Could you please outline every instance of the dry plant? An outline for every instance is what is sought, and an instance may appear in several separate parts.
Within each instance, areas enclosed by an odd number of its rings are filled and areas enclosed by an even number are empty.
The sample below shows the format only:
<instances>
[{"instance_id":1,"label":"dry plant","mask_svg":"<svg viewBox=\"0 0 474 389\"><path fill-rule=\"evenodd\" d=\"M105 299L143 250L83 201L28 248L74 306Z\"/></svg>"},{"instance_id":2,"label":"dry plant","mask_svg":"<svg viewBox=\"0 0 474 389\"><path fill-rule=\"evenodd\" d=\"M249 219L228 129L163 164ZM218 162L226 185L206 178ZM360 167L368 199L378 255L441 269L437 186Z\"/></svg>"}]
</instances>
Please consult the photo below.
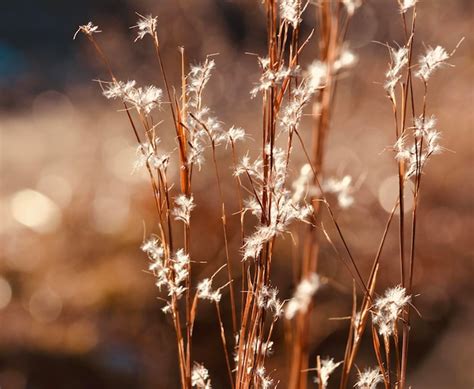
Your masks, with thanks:
<instances>
[{"instance_id":1,"label":"dry plant","mask_svg":"<svg viewBox=\"0 0 474 389\"><path fill-rule=\"evenodd\" d=\"M406 40L396 49L387 45L390 61L384 87L394 114L394 151L399 179L398 197L388 218L369 275L363 275L337 220L336 205L328 202L327 193L335 194L338 209L348 208L354 202L352 178L348 176L341 179L325 176L323 165L339 75L351 68L357 59L345 40L350 22L362 0L344 0L306 2L299 0L267 0L262 3L267 22L267 51L258 60L262 75L250 94L262 106L260 150L255 160L245 153L241 158L238 143L246 140L245 130L232 126L226 130L204 101L204 91L216 64L210 55L201 64L188 67L183 48L181 52L181 85L170 85L161 52L157 17L139 15L136 41L149 37L161 73L164 91L152 85L140 87L133 81L122 82L115 76L110 62L96 39L99 28L91 23L78 28L91 42L109 74L111 80L99 82L105 98L120 100L138 145L136 168L145 168L148 173L156 210L156 232L140 246L150 259L149 269L154 275L164 304L162 310L171 317L176 339L181 388L211 388L211 377L193 350L193 330L199 304L205 299L214 304L228 376L228 388L271 388L279 383L265 370L265 362L272 350L272 335L279 319L284 320L289 359L288 388L306 388L310 382L309 372L316 371L315 387L326 388L332 372L342 368L339 388L346 388L354 371L357 354L366 332L371 334L376 366L358 372L355 387L375 389L380 382L387 388L407 388L406 377L410 328L410 312L414 302L413 275L416 259L416 233L422 174L429 157L442 151L435 119L428 110L428 81L435 70L445 65L452 54L441 47L429 48L415 61L414 47L416 18L416 0L397 0ZM330 244L337 259L342 261L353 278L353 304L344 359L336 363L333 358L309 360L309 334L312 312L316 307L313 297L326 278L318 274L318 253L321 240ZM193 177L210 156L220 207L225 264L215 264L216 273L193 286L191 280L192 269L197 266L190 251L193 227L191 214L194 208ZM215 153L222 145L231 151L240 212L241 250L234 253L229 246L226 201L222 188L222 169ZM276 241L283 235L291 235L296 247L292 262L297 285L292 298L282 300L271 278ZM376 289L382 250L398 208L399 212L400 276L388 290L378 296ZM161 122L154 117L156 111L162 117L167 110L174 126L177 147L173 150L162 150L158 135ZM301 151L307 160L298 177L290 184L290 160L294 149ZM300 132L301 119L311 107L312 141L308 148ZM300 28L304 13L316 12L316 27L309 35L303 37ZM316 39L318 51L308 66L300 64L301 51L309 49ZM331 238L320 221L326 211L338 235ZM220 304L229 304L232 312L231 328L226 328ZM173 163L179 167L179 183L169 181L168 166ZM405 216L404 208L406 196L414 196L414 205L411 218ZM213 280L219 271L227 272L227 282L216 287ZM248 214L252 216L255 224L251 232L243 227ZM422 82L422 96L415 96L414 82ZM222 288L229 288L229 300L223 301ZM408 180L414 183L413 194L405 188ZM236 258L243 264L236 270ZM406 243L406 229L411 235ZM241 286L234 281L242 278Z\"/></svg>"}]
</instances>

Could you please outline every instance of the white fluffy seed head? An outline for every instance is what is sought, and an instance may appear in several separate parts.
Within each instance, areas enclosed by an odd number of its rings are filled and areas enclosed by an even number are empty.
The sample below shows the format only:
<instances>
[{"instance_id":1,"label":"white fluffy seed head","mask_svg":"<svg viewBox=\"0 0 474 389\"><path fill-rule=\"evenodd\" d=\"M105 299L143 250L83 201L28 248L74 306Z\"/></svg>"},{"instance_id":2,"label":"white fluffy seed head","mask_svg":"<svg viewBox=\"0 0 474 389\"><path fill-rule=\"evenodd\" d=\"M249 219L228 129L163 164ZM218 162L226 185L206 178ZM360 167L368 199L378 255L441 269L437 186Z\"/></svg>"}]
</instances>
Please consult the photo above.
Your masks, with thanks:
<instances>
[{"instance_id":1,"label":"white fluffy seed head","mask_svg":"<svg viewBox=\"0 0 474 389\"><path fill-rule=\"evenodd\" d=\"M163 247L157 238L152 236L143 242L141 246L141 250L147 254L149 258L152 262L149 270L155 270L157 261L161 261L163 259L164 251Z\"/></svg>"},{"instance_id":2,"label":"white fluffy seed head","mask_svg":"<svg viewBox=\"0 0 474 389\"><path fill-rule=\"evenodd\" d=\"M321 378L321 385L323 389L327 387L330 376L335 370L336 368L342 364L342 362L339 362L335 363L333 358L328 357L323 360L321 360L321 367L319 371L319 375Z\"/></svg>"},{"instance_id":3,"label":"white fluffy seed head","mask_svg":"<svg viewBox=\"0 0 474 389\"><path fill-rule=\"evenodd\" d=\"M416 4L418 0L399 0L399 5L401 14L402 13L406 13L409 9L414 7Z\"/></svg>"},{"instance_id":4,"label":"white fluffy seed head","mask_svg":"<svg viewBox=\"0 0 474 389\"><path fill-rule=\"evenodd\" d=\"M262 73L259 80L257 84L250 92L251 97L254 98L261 92L266 92L273 86L280 84L289 77L292 77L298 75L300 69L297 65L291 68L281 65L278 69L272 68L269 58L262 58L258 57L258 61L262 70Z\"/></svg>"},{"instance_id":5,"label":"white fluffy seed head","mask_svg":"<svg viewBox=\"0 0 474 389\"><path fill-rule=\"evenodd\" d=\"M333 68L334 72L340 72L340 71L345 69L349 69L353 67L357 64L358 60L358 58L356 54L350 50L345 46L344 46L341 51L338 58L334 61Z\"/></svg>"},{"instance_id":6,"label":"white fluffy seed head","mask_svg":"<svg viewBox=\"0 0 474 389\"><path fill-rule=\"evenodd\" d=\"M281 18L289 24L294 28L298 27L302 20L301 18L302 8L301 0L280 0L280 10Z\"/></svg>"},{"instance_id":7,"label":"white fluffy seed head","mask_svg":"<svg viewBox=\"0 0 474 389\"><path fill-rule=\"evenodd\" d=\"M344 209L348 208L353 205L354 201L354 197L352 195L354 188L352 184L352 176L346 175L341 179L333 178L329 178L322 183L322 187L325 192L335 194L337 198L339 206Z\"/></svg>"},{"instance_id":8,"label":"white fluffy seed head","mask_svg":"<svg viewBox=\"0 0 474 389\"><path fill-rule=\"evenodd\" d=\"M195 206L194 200L192 195L188 196L181 194L175 198L175 207L172 212L175 217L175 220L179 220L188 225L190 224L191 213Z\"/></svg>"},{"instance_id":9,"label":"white fluffy seed head","mask_svg":"<svg viewBox=\"0 0 474 389\"><path fill-rule=\"evenodd\" d=\"M142 111L148 114L154 109L161 106L162 90L152 85L142 88L138 88L130 92L132 93L128 95L128 101L132 103L138 111Z\"/></svg>"},{"instance_id":10,"label":"white fluffy seed head","mask_svg":"<svg viewBox=\"0 0 474 389\"><path fill-rule=\"evenodd\" d=\"M396 85L397 85L401 77L401 73L403 69L408 63L408 49L405 47L401 47L397 49L389 47L391 61L389 69L386 73L386 81L384 85L385 89L389 94L393 98Z\"/></svg>"},{"instance_id":11,"label":"white fluffy seed head","mask_svg":"<svg viewBox=\"0 0 474 389\"><path fill-rule=\"evenodd\" d=\"M293 181L292 185L293 189L293 194L292 201L296 204L302 201L305 197L309 189L310 183L311 178L312 179L313 175L312 170L310 164L305 164L300 168L300 173L297 179Z\"/></svg>"},{"instance_id":12,"label":"white fluffy seed head","mask_svg":"<svg viewBox=\"0 0 474 389\"><path fill-rule=\"evenodd\" d=\"M141 245L141 249L147 254L151 262L148 269L153 273L156 278L156 285L160 291L165 288L167 295L176 299L180 299L187 288L183 286L184 282L189 276L189 271L190 257L183 249L179 249L172 258L166 258L164 247L156 237L152 236ZM167 305L161 310L165 313L172 312L173 308L171 301L167 301Z\"/></svg>"},{"instance_id":13,"label":"white fluffy seed head","mask_svg":"<svg viewBox=\"0 0 474 389\"><path fill-rule=\"evenodd\" d=\"M406 164L405 175L405 179L421 174L428 160L434 155L442 153L444 149L440 144L441 134L436 128L436 119L434 116L426 117L421 116L416 118L415 117L413 131L414 138L411 143L407 135L403 135L398 139L394 145L395 157L396 161L402 161Z\"/></svg>"},{"instance_id":14,"label":"white fluffy seed head","mask_svg":"<svg viewBox=\"0 0 474 389\"><path fill-rule=\"evenodd\" d=\"M153 140L154 146L148 142L145 142L137 146L136 155L136 159L134 164L133 171L134 172L147 165L154 169L158 169L164 172L167 168L169 163L170 157L170 153L158 153L157 146L160 142L160 138L156 138Z\"/></svg>"},{"instance_id":15,"label":"white fluffy seed head","mask_svg":"<svg viewBox=\"0 0 474 389\"><path fill-rule=\"evenodd\" d=\"M323 88L327 77L327 66L322 62L317 60L310 64L308 68L304 73L301 83L293 91L293 98L284 109L280 121L284 130L290 132L298 129L299 124L303 115L303 111L305 107L309 102L314 94L319 89Z\"/></svg>"},{"instance_id":16,"label":"white fluffy seed head","mask_svg":"<svg viewBox=\"0 0 474 389\"><path fill-rule=\"evenodd\" d=\"M208 370L204 367L205 366L194 361L194 363L191 374L191 383L192 387L196 387L198 389L212 389L211 383Z\"/></svg>"},{"instance_id":17,"label":"white fluffy seed head","mask_svg":"<svg viewBox=\"0 0 474 389\"><path fill-rule=\"evenodd\" d=\"M306 278L301 281L298 285L293 296L289 301L286 306L285 313L285 319L290 320L299 312L306 312L313 296L319 288L321 284L320 278L316 273L312 273Z\"/></svg>"},{"instance_id":18,"label":"white fluffy seed head","mask_svg":"<svg viewBox=\"0 0 474 389\"><path fill-rule=\"evenodd\" d=\"M227 145L232 144L230 143L234 144L238 141L241 141L245 139L246 135L246 133L244 129L239 127L231 126L228 131L224 133L225 140Z\"/></svg>"},{"instance_id":19,"label":"white fluffy seed head","mask_svg":"<svg viewBox=\"0 0 474 389\"><path fill-rule=\"evenodd\" d=\"M430 132L435 131L435 128L437 121L436 117L433 114L432 116L426 117L420 116L414 119L414 134L416 137L420 137L427 136Z\"/></svg>"},{"instance_id":20,"label":"white fluffy seed head","mask_svg":"<svg viewBox=\"0 0 474 389\"><path fill-rule=\"evenodd\" d=\"M100 83L101 87L104 84L106 85L103 88L103 95L108 99L118 99L116 98L124 99L129 94L130 94L133 89L135 89L136 81L134 80L130 80L126 82L121 81L109 82L111 83Z\"/></svg>"},{"instance_id":21,"label":"white fluffy seed head","mask_svg":"<svg viewBox=\"0 0 474 389\"><path fill-rule=\"evenodd\" d=\"M162 311L165 315L171 313L173 308L172 307L171 303L167 302L165 306L161 308Z\"/></svg>"},{"instance_id":22,"label":"white fluffy seed head","mask_svg":"<svg viewBox=\"0 0 474 389\"><path fill-rule=\"evenodd\" d=\"M383 377L380 372L379 368L374 368L372 369L368 368L363 371L358 373L358 379L354 387L358 389L376 389L377 385L383 381Z\"/></svg>"},{"instance_id":23,"label":"white fluffy seed head","mask_svg":"<svg viewBox=\"0 0 474 389\"><path fill-rule=\"evenodd\" d=\"M309 66L307 70L308 83L310 90L314 91L323 87L326 81L328 69L327 66L324 62L318 60L314 60Z\"/></svg>"},{"instance_id":24,"label":"white fluffy seed head","mask_svg":"<svg viewBox=\"0 0 474 389\"><path fill-rule=\"evenodd\" d=\"M399 285L385 291L384 295L377 298L372 308L372 320L378 331L381 336L391 336L395 331L397 321L405 307L411 300L411 296L406 294L406 289Z\"/></svg>"},{"instance_id":25,"label":"white fluffy seed head","mask_svg":"<svg viewBox=\"0 0 474 389\"><path fill-rule=\"evenodd\" d=\"M273 384L273 379L272 379L267 375L266 374L266 369L262 366L261 366L256 369L256 374L259 380L260 386L261 389L270 389L270 388Z\"/></svg>"},{"instance_id":26,"label":"white fluffy seed head","mask_svg":"<svg viewBox=\"0 0 474 389\"><path fill-rule=\"evenodd\" d=\"M450 56L444 48L440 46L436 46L435 48L428 47L426 53L420 57L418 65L419 67L415 75L420 78L426 82L428 80L435 70L443 66L450 57Z\"/></svg>"},{"instance_id":27,"label":"white fluffy seed head","mask_svg":"<svg viewBox=\"0 0 474 389\"><path fill-rule=\"evenodd\" d=\"M135 42L139 40L144 38L146 35L150 35L153 37L156 32L157 22L157 17L152 17L152 15L144 16L138 14L139 18L136 25L131 27L132 28L137 28L138 32L137 31L137 36L135 40Z\"/></svg>"},{"instance_id":28,"label":"white fluffy seed head","mask_svg":"<svg viewBox=\"0 0 474 389\"><path fill-rule=\"evenodd\" d=\"M219 290L212 290L212 279L210 278L204 278L197 286L197 297L201 299L208 300L214 302L219 302L222 296Z\"/></svg>"},{"instance_id":29,"label":"white fluffy seed head","mask_svg":"<svg viewBox=\"0 0 474 389\"><path fill-rule=\"evenodd\" d=\"M257 303L258 307L273 313L275 320L281 316L282 312L283 303L277 297L278 293L278 289L274 288L264 285L258 293L257 298Z\"/></svg>"},{"instance_id":30,"label":"white fluffy seed head","mask_svg":"<svg viewBox=\"0 0 474 389\"><path fill-rule=\"evenodd\" d=\"M150 114L153 109L161 107L162 90L152 85L141 87L135 87L136 83L133 79L132 81L126 81L128 82L115 81L106 84L106 85L103 89L103 95L108 99L116 99L118 98L131 105L140 113Z\"/></svg>"},{"instance_id":31,"label":"white fluffy seed head","mask_svg":"<svg viewBox=\"0 0 474 389\"><path fill-rule=\"evenodd\" d=\"M187 82L187 88L188 102L189 106L195 109L201 109L201 104L202 94L205 88L211 77L212 70L215 68L215 60L208 58L202 63L197 64L191 66L191 69L186 78Z\"/></svg>"},{"instance_id":32,"label":"white fluffy seed head","mask_svg":"<svg viewBox=\"0 0 474 389\"><path fill-rule=\"evenodd\" d=\"M99 31L99 27L95 25L91 22L89 22L85 25L81 25L75 33L73 37L74 40L80 31L86 35L91 36L93 35L91 34L103 32L100 29Z\"/></svg>"}]
</instances>

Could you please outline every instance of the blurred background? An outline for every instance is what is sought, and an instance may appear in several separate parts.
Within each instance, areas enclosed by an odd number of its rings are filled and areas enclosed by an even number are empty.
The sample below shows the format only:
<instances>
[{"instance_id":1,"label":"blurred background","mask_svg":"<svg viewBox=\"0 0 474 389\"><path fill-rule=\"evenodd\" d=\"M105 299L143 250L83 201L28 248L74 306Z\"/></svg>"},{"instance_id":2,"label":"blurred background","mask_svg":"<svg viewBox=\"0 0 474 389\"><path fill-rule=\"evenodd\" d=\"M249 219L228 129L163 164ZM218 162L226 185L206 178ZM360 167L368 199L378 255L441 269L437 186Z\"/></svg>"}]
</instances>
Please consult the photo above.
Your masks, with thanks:
<instances>
[{"instance_id":1,"label":"blurred background","mask_svg":"<svg viewBox=\"0 0 474 389\"><path fill-rule=\"evenodd\" d=\"M149 40L133 43L136 34L128 28L136 23L136 13L157 15L166 68L177 85L180 68L178 47L183 45L191 63L202 61L208 53L216 53L217 67L204 98L225 125L243 126L251 136L259 133L260 106L248 94L259 75L255 57L244 53L265 54L265 24L260 2L220 0L85 0L78 2L54 0L1 2L0 9L0 312L0 389L52 388L178 388L178 377L173 330L168 318L163 315L153 278L145 272L147 260L139 248L145 232L154 232L152 195L145 174L132 173L136 144L120 106L102 98L97 80L108 78L84 36L71 40L78 25L92 20L103 32L96 36L106 52L119 79L162 85ZM415 304L423 318L414 316L409 379L414 388L470 388L474 387L473 210L473 1L419 0L415 52L420 53L426 45L443 45L450 52L462 37L467 37L447 67L435 74L430 84L429 111L437 116L447 152L430 160L423 181L415 278ZM325 161L326 174L338 177L348 174L360 180L353 208L337 211L339 220L362 271L367 274L396 191L396 167L389 146L393 144L392 110L381 86L388 61L387 50L376 42L402 42L402 28L394 0L368 0L356 14L348 35L350 48L360 57L356 67L341 77ZM351 279L329 247L322 245L320 273L332 281L318 293L311 331L312 357L329 355L342 360L348 322L328 319L350 314ZM209 276L224 262L216 187L212 170L205 168L195 176L194 191L198 206L192 216L201 233L192 242L193 259L207 262L196 267L196 278ZM209 368L215 389L227 386L213 306L202 303L195 331L195 359ZM290 297L295 285L291 273L291 240L286 238L279 243L272 276L283 298ZM396 228L392 229L383 256L379 290L398 282L398 248ZM281 327L275 334L275 354L267 361L267 369L285 387L286 354ZM227 151L220 150L229 213L238 210ZM164 113L159 135L170 148L174 144L172 124ZM376 364L368 339L357 363L360 368ZM230 221L231 248L237 250L239 242L238 216ZM303 26L304 35L311 31L315 10L309 6ZM316 40L307 46L303 62L314 59ZM305 162L295 154L293 173ZM302 130L309 138L310 122L306 122Z\"/></svg>"}]
</instances>

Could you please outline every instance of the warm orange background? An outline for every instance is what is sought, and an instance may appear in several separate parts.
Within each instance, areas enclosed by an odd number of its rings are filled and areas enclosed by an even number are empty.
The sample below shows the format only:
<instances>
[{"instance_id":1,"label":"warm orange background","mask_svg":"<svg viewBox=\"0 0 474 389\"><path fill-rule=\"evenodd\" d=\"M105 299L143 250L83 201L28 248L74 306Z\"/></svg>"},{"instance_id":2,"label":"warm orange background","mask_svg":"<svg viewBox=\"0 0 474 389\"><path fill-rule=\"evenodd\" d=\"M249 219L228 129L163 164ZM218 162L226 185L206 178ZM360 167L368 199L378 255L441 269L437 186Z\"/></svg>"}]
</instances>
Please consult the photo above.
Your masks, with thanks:
<instances>
[{"instance_id":1,"label":"warm orange background","mask_svg":"<svg viewBox=\"0 0 474 389\"><path fill-rule=\"evenodd\" d=\"M258 1L161 1L143 0L64 2L48 0L7 5L0 24L0 172L0 387L7 389L46 388L175 388L178 382L173 330L161 311L153 278L144 272L148 263L139 246L145 231L153 231L152 197L144 174L132 172L135 150L134 139L117 104L104 100L94 79L108 79L84 37L71 40L77 25L92 19L104 31L98 36L120 78L161 85L149 41L133 43L134 33L127 28L135 23L134 11L157 14L166 65L173 81L178 82L179 62L178 46L185 46L190 62L201 61L208 53L217 53L217 67L204 98L225 124L242 126L256 139L260 123L260 106L248 93L259 77L255 57L244 52L263 54L265 42L264 18ZM447 68L437 72L430 83L429 112L437 115L447 153L432 158L423 177L415 284L415 304L423 318L414 318L409 379L414 388L473 388L472 358L474 354L473 253L473 43L472 39L473 5L472 1L423 0L418 7L416 51L423 52L423 45L443 45L450 52L462 37L466 38ZM351 47L361 59L355 68L341 78L325 162L327 175L349 174L361 180L354 207L337 215L363 272L367 272L388 214L383 208L391 199L396 165L388 148L394 141L391 108L381 85L388 60L386 49L375 42L401 42L403 35L394 0L371 0L357 13L348 35ZM350 314L351 280L329 247L323 246L320 272L332 282L317 295L312 331L312 357L320 354L342 359L348 322L327 319ZM193 259L208 263L196 267L196 279L208 276L224 261L220 231L218 199L211 168L206 167L195 175L194 191L198 206L192 216L196 231L192 244ZM225 387L225 370L212 306L201 305L195 332L195 359L208 366L215 388ZM279 240L272 278L285 298L290 297L294 284L291 275L291 240ZM382 256L381 287L398 283L397 235L394 227ZM284 383L286 361L281 325L275 336L275 354L269 360L267 370ZM229 152L221 149L219 156L226 185L229 212L236 212L235 186L231 179ZM165 121L158 132L165 145L174 146L169 117L163 114ZM357 362L360 367L376 363L368 341ZM238 218L230 220L232 249L238 249ZM314 11L310 6L302 32L309 33ZM314 43L305 50L304 59L310 61L315 56ZM295 151L294 174L305 160ZM253 141L239 149L254 151ZM306 120L302 130L308 137L310 126Z\"/></svg>"}]
</instances>

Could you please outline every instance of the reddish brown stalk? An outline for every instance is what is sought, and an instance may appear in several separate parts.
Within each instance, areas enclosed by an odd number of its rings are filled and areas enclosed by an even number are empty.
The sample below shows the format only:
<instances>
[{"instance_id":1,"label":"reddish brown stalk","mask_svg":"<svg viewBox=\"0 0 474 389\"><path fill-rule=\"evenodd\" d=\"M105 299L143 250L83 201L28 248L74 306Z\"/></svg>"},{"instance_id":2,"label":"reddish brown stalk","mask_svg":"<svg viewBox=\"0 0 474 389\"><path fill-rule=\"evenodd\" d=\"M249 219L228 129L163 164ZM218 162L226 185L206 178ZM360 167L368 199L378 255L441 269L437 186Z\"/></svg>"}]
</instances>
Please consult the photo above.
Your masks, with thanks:
<instances>
[{"instance_id":1,"label":"reddish brown stalk","mask_svg":"<svg viewBox=\"0 0 474 389\"><path fill-rule=\"evenodd\" d=\"M253 381L256 386L257 377L254 373L258 362L258 351L251 348L258 341L263 341L263 326L265 315L261 308L257 307L255 299L265 282L269 279L271 258L272 244L267 243L255 264L254 280L248 294L244 313L244 317L248 311L250 328L246 331L240 330L239 355L239 361L237 375L237 388L249 388ZM277 110L275 106L275 98L278 92L276 86L272 86L269 91L264 91L263 98L262 149L263 173L262 194L260 200L250 179L256 198L260 203L262 209L261 224L270 223L271 217L272 192L268 190L273 168L273 151L275 136L275 129ZM269 66L272 71L279 67L280 56L277 48L282 47L277 26L277 5L275 0L266 0L267 20L267 37ZM267 152L266 144L271 148Z\"/></svg>"},{"instance_id":2,"label":"reddish brown stalk","mask_svg":"<svg viewBox=\"0 0 474 389\"><path fill-rule=\"evenodd\" d=\"M394 336L395 353L396 361L396 365L395 365L397 370L396 373L397 381L397 383L399 378L401 375L401 359L399 343L399 339L397 326L395 326L394 329L394 333L393 338Z\"/></svg>"},{"instance_id":3,"label":"reddish brown stalk","mask_svg":"<svg viewBox=\"0 0 474 389\"><path fill-rule=\"evenodd\" d=\"M384 384L386 389L390 389L390 382L389 384L387 373L384 367L384 366L380 349L380 343L378 335L376 330L374 326L372 325L373 348L375 352L377 361L379 366L379 368L383 376Z\"/></svg>"},{"instance_id":4,"label":"reddish brown stalk","mask_svg":"<svg viewBox=\"0 0 474 389\"><path fill-rule=\"evenodd\" d=\"M176 298L173 295L172 300L172 314L175 330L177 341L178 352L180 375L181 383L183 388L188 388L187 381L186 375L187 377L185 366L186 368L186 363L183 340L181 332L181 327L179 315Z\"/></svg>"},{"instance_id":5,"label":"reddish brown stalk","mask_svg":"<svg viewBox=\"0 0 474 389\"><path fill-rule=\"evenodd\" d=\"M229 380L232 389L234 388L234 384L231 365L230 362L229 354L227 348L226 337L223 323L220 310L219 304L217 301L215 304L220 328L220 332L222 344L224 352L226 363Z\"/></svg>"},{"instance_id":6,"label":"reddish brown stalk","mask_svg":"<svg viewBox=\"0 0 474 389\"><path fill-rule=\"evenodd\" d=\"M242 247L244 243L244 209L242 193L242 185L240 177L236 175L235 179L237 190L238 201L240 218L240 241ZM245 261L242 261L241 266L241 277L242 275L241 284L241 293L242 291L241 300L241 305L240 318L242 321L244 307L245 297L243 292L246 288L245 282L247 270L247 266ZM233 165L234 173L237 169L237 158L235 144L231 138L231 145Z\"/></svg>"},{"instance_id":7,"label":"reddish brown stalk","mask_svg":"<svg viewBox=\"0 0 474 389\"><path fill-rule=\"evenodd\" d=\"M386 364L387 376L387 382L390 388L390 340L389 336L385 335L383 337L385 353Z\"/></svg>"},{"instance_id":8,"label":"reddish brown stalk","mask_svg":"<svg viewBox=\"0 0 474 389\"><path fill-rule=\"evenodd\" d=\"M186 133L182 124L182 117L186 117L186 82L185 71L184 48L181 48L180 52L181 54L181 102L182 106L181 110L178 102L175 98L175 106L178 108L176 113L178 122L176 127L178 138L180 163L181 167L188 166L186 145L187 145ZM187 373L191 371L192 337L192 328L193 324L191 302L191 289L192 267L188 265L188 274L186 280L186 355L186 365ZM191 192L191 174L189 169L180 169L180 174L181 190L184 195L189 196ZM183 223L184 247L185 252L189 255L190 251L191 228L188 223ZM188 384L190 377L188 373Z\"/></svg>"},{"instance_id":9,"label":"reddish brown stalk","mask_svg":"<svg viewBox=\"0 0 474 389\"><path fill-rule=\"evenodd\" d=\"M413 92L411 81L411 66L415 20L416 13L414 11L412 29L410 36L408 36L405 23L405 34L407 38L407 42L406 44L409 53L408 60L406 82L402 86L402 97L400 125L396 122L397 134L396 141L405 134L405 127L407 115L407 104L409 93L411 90L412 106L412 110L414 113ZM404 192L405 162L401 159L398 163L399 189L400 208L399 221L399 237L400 261L401 283L403 287L406 287L405 268L405 219ZM396 105L394 100L394 107L395 117L397 116L396 111ZM403 13L403 20L405 17Z\"/></svg>"},{"instance_id":10,"label":"reddish brown stalk","mask_svg":"<svg viewBox=\"0 0 474 389\"><path fill-rule=\"evenodd\" d=\"M317 368L318 384L318 388L320 389L324 389L323 383L321 375L321 362L320 355L317 355Z\"/></svg>"},{"instance_id":11,"label":"reddish brown stalk","mask_svg":"<svg viewBox=\"0 0 474 389\"><path fill-rule=\"evenodd\" d=\"M160 174L160 178L162 182L163 190L164 194L164 198L166 206L166 215L168 230L168 243L170 252L173 252L173 237L171 219L171 208L169 194L169 187L167 182L167 178L165 174Z\"/></svg>"},{"instance_id":12,"label":"reddish brown stalk","mask_svg":"<svg viewBox=\"0 0 474 389\"><path fill-rule=\"evenodd\" d=\"M249 322L249 314L252 307L252 303L253 299L252 295L253 285L249 279L249 289L246 294L247 296L244 309L243 314L241 321L241 327L239 333L239 343L237 348L238 358L239 363L236 375L236 389L241 388L243 383L244 377L243 378L244 370L240 366L245 363L245 352L244 348L247 331L247 326Z\"/></svg>"},{"instance_id":13,"label":"reddish brown stalk","mask_svg":"<svg viewBox=\"0 0 474 389\"><path fill-rule=\"evenodd\" d=\"M408 307L403 326L402 345L401 364L400 368L396 371L400 373L398 377L399 381L399 389L404 389L406 380L406 372L408 356L409 321L409 313L410 307ZM409 40L409 54L407 80L405 99L405 105L408 98L408 94L410 91L412 113L413 117L415 116L414 97L412 82L412 76L411 67L413 44L413 39L415 31L416 13L416 6L413 10L411 32ZM418 185L416 185L412 222L412 240L410 258L409 282L408 287L404 281L402 285L407 289L407 293L411 294L414 257L416 222L416 214L418 198ZM407 28L405 14L402 14L405 34L407 37ZM423 106L423 121L425 116L426 98L426 87ZM417 171L416 177L418 184L421 172ZM404 129L406 115L404 115L402 123ZM416 149L417 159L418 159L418 152L421 156L421 150ZM403 111L406 113L406 107ZM415 145L418 143L415 139ZM418 160L417 161L417 169L418 167Z\"/></svg>"},{"instance_id":14,"label":"reddish brown stalk","mask_svg":"<svg viewBox=\"0 0 474 389\"><path fill-rule=\"evenodd\" d=\"M352 310L350 320L350 324L348 336L346 344L345 352L344 357L344 363L349 359L351 352L352 347L356 339L356 335L358 330L358 324L356 323L357 309L357 297L355 281L353 279L352 297L353 295ZM344 375L344 365L343 370L342 375Z\"/></svg>"}]
</instances>

